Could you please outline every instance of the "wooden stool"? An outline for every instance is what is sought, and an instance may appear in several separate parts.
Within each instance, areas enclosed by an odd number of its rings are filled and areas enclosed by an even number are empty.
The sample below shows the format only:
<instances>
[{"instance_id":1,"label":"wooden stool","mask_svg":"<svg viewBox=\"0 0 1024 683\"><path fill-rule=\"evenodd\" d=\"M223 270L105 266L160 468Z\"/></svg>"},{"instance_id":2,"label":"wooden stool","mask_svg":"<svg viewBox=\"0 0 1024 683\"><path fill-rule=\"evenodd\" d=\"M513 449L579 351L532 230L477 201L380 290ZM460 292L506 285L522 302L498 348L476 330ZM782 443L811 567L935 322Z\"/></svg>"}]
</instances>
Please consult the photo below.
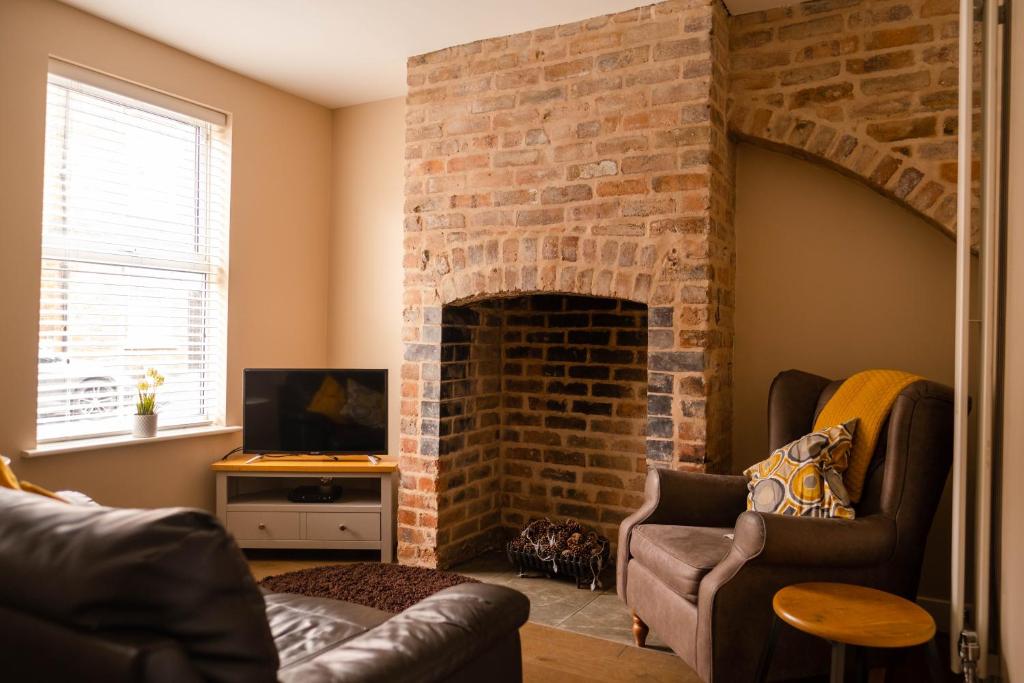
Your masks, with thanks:
<instances>
[{"instance_id":1,"label":"wooden stool","mask_svg":"<svg viewBox=\"0 0 1024 683\"><path fill-rule=\"evenodd\" d=\"M778 590L773 599L774 618L768 642L763 652L758 672L760 681L765 681L775 645L780 620L803 632L830 641L832 648L830 683L842 683L844 679L846 645L864 648L908 648L927 644L929 648L929 666L933 680L942 681L940 666L934 640L936 629L933 618L918 605L901 597L875 589L840 583L801 583Z\"/></svg>"}]
</instances>

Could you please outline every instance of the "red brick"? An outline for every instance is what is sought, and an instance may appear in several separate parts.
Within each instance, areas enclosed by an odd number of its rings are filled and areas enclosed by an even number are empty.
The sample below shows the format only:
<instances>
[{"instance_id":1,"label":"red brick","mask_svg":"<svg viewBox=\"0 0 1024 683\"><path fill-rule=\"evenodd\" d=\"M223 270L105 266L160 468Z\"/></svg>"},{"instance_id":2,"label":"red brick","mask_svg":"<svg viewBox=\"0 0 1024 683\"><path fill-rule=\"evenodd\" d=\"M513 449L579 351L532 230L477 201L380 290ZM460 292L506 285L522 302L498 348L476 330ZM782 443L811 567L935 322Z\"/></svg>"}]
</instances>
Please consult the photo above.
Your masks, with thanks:
<instances>
[{"instance_id":1,"label":"red brick","mask_svg":"<svg viewBox=\"0 0 1024 683\"><path fill-rule=\"evenodd\" d=\"M602 197L607 196L612 196L636 194L642 194L647 192L647 182L643 179L631 179L619 181L606 181L597 183L597 195Z\"/></svg>"},{"instance_id":2,"label":"red brick","mask_svg":"<svg viewBox=\"0 0 1024 683\"><path fill-rule=\"evenodd\" d=\"M658 176L652 179L652 187L655 192L669 192L693 190L707 188L709 179L706 174L678 174L680 175Z\"/></svg>"}]
</instances>

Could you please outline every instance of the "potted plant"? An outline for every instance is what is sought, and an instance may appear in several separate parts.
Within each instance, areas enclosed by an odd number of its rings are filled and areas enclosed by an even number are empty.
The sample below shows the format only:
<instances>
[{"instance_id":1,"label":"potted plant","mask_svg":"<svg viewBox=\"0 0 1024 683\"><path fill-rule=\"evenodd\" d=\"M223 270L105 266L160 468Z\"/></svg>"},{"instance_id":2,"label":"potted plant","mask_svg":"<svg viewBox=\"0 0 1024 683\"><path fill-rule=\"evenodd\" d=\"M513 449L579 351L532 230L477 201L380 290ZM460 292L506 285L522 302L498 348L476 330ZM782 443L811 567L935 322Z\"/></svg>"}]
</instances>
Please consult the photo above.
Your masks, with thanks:
<instances>
[{"instance_id":1,"label":"potted plant","mask_svg":"<svg viewBox=\"0 0 1024 683\"><path fill-rule=\"evenodd\" d=\"M147 438L156 436L158 416L156 412L156 390L164 383L165 379L155 368L150 368L137 385L138 392L137 407L133 425L133 436Z\"/></svg>"}]
</instances>

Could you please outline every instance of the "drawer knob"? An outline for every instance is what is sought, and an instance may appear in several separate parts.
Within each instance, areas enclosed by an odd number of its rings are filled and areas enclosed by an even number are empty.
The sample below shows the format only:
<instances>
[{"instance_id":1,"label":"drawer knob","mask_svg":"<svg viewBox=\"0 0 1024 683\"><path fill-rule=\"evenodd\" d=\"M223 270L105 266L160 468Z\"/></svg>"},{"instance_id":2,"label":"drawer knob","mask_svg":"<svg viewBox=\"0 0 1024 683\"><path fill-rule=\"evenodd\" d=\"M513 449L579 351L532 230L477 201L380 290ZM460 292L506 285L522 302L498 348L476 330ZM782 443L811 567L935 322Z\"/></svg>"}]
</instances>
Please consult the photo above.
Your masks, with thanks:
<instances>
[{"instance_id":1,"label":"drawer knob","mask_svg":"<svg viewBox=\"0 0 1024 683\"><path fill-rule=\"evenodd\" d=\"M346 525L342 524L341 523L338 527L338 529L342 531L346 530Z\"/></svg>"},{"instance_id":2,"label":"drawer knob","mask_svg":"<svg viewBox=\"0 0 1024 683\"><path fill-rule=\"evenodd\" d=\"M266 529L266 525L263 523L259 523L258 522L257 527L260 530L264 530Z\"/></svg>"}]
</instances>

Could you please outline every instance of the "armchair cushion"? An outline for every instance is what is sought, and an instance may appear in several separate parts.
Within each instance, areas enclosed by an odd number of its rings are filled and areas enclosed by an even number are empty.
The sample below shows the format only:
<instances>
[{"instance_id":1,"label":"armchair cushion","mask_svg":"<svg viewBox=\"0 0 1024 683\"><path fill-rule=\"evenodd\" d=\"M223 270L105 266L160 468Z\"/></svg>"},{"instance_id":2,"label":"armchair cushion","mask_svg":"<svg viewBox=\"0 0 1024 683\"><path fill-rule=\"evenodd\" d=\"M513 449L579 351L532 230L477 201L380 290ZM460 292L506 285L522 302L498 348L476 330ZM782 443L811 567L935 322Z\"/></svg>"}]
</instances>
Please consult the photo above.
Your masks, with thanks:
<instances>
[{"instance_id":1,"label":"armchair cushion","mask_svg":"<svg viewBox=\"0 0 1024 683\"><path fill-rule=\"evenodd\" d=\"M722 527L701 527L652 524L642 524L634 527L630 542L630 551L633 557L674 591L691 602L696 602L700 583L704 576L724 558L732 544L732 528Z\"/></svg>"}]
</instances>

